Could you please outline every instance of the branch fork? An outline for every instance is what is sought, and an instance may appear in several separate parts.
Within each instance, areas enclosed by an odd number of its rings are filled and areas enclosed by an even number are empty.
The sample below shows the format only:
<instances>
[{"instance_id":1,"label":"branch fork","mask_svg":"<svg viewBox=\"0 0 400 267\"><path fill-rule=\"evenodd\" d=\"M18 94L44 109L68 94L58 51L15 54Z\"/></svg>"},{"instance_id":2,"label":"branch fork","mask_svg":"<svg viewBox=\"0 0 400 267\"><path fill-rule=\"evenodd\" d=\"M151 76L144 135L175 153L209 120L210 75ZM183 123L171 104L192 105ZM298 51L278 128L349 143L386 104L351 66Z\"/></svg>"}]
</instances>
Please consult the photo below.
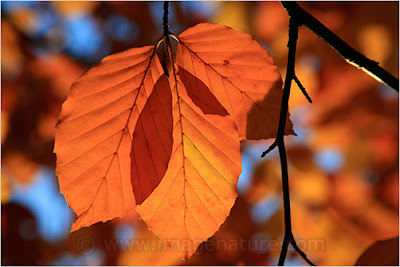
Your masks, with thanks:
<instances>
[{"instance_id":1,"label":"branch fork","mask_svg":"<svg viewBox=\"0 0 400 267\"><path fill-rule=\"evenodd\" d=\"M291 16L289 26L289 35L288 48L289 48L287 69L286 74L284 87L283 91L281 109L278 130L277 136L275 140L267 150L262 153L262 158L264 156L278 146L281 164L284 209L285 225L285 233L278 265L283 265L286 257L289 244L291 244L304 260L311 265L314 265L307 257L305 253L298 247L293 236L291 225L290 200L289 191L288 175L287 158L284 140L284 133L288 108L288 103L292 80L294 80L310 103L311 103L311 99L295 74L295 58L298 35L298 29L300 25L297 20L297 16Z\"/></svg>"}]
</instances>

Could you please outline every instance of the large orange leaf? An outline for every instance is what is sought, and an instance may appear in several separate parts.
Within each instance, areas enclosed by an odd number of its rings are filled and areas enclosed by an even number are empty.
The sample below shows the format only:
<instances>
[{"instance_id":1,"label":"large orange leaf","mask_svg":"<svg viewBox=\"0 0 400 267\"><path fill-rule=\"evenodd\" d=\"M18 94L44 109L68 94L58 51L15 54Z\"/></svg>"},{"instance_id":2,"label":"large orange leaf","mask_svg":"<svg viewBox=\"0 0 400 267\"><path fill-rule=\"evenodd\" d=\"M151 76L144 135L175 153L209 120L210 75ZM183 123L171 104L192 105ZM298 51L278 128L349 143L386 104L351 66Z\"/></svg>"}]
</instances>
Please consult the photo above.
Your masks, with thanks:
<instances>
[{"instance_id":1,"label":"large orange leaf","mask_svg":"<svg viewBox=\"0 0 400 267\"><path fill-rule=\"evenodd\" d=\"M187 72L181 69L178 75L170 75L170 82L172 89L174 127L173 132L173 151L166 174L159 185L147 199L140 205L136 206L137 211L148 226L163 242L167 244L182 258L188 258L193 254L200 243L206 240L216 232L228 216L237 196L236 186L241 169L240 143L237 129L233 121L224 108L215 100L210 98L211 94L203 83ZM193 82L184 83L180 79ZM200 103L200 108L194 102Z\"/></svg>"},{"instance_id":2,"label":"large orange leaf","mask_svg":"<svg viewBox=\"0 0 400 267\"><path fill-rule=\"evenodd\" d=\"M279 72L268 52L249 35L225 26L216 24L202 23L188 29L179 35L179 41L176 60L178 65L186 70L203 82L215 96L232 117L239 130L240 139L263 139L276 137L282 96L282 80ZM286 125L286 134L293 134L292 122L288 119ZM185 77L181 77L183 82L185 83Z\"/></svg>"},{"instance_id":3,"label":"large orange leaf","mask_svg":"<svg viewBox=\"0 0 400 267\"><path fill-rule=\"evenodd\" d=\"M130 156L131 150L136 154L136 139L140 140L144 136L133 136L136 126L145 134L144 138L159 141L146 131L154 125L147 121L148 126L143 127L142 122L151 119L151 111L153 107L159 104L158 95L165 96L169 93L163 91L162 80L157 83L155 91L159 95L151 94L156 83L163 74L163 70L152 46L127 50L107 57L77 80L72 86L68 99L63 105L62 110L56 130L56 137L54 150L57 155L57 165L56 172L59 178L60 190L64 195L67 202L77 216L77 220L73 224L71 231L90 225L99 221L105 221L123 215L135 206L135 196L133 192L131 177L131 168L136 169L131 164ZM153 165L158 167L156 177L162 177L168 161L169 154L153 159L162 161ZM152 180L156 181L146 185L143 191L147 196L158 183L156 178ZM158 147L152 145L153 153L169 153L170 149L163 150L163 146ZM165 125L160 128L168 129L168 117L172 122L172 116L165 109ZM172 141L168 141L168 133L161 142L167 147L172 145ZM143 150L141 157L147 157ZM150 101L145 104L150 95ZM137 171L137 175L144 175ZM139 116L144 108L143 115ZM148 171L146 175L152 175ZM165 108L163 103L160 107ZM157 113L161 110L156 108Z\"/></svg>"}]
</instances>

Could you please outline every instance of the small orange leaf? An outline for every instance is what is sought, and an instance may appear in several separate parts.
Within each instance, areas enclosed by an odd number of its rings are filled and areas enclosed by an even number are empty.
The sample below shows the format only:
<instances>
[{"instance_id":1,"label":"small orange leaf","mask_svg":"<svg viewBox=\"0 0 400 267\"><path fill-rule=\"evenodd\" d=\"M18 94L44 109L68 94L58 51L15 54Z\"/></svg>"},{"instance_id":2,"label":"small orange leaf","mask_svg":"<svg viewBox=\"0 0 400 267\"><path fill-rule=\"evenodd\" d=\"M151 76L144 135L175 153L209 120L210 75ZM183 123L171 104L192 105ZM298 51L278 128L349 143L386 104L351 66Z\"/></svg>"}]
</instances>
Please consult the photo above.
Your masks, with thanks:
<instances>
[{"instance_id":1,"label":"small orange leaf","mask_svg":"<svg viewBox=\"0 0 400 267\"><path fill-rule=\"evenodd\" d=\"M179 42L176 59L179 66L185 69L204 83L232 117L239 130L240 139L264 139L276 137L282 96L282 80L279 72L268 52L249 35L225 26L216 24L203 23L190 28L179 35ZM286 125L286 134L293 134L292 122L288 119ZM182 76L182 82L186 83Z\"/></svg>"},{"instance_id":2,"label":"small orange leaf","mask_svg":"<svg viewBox=\"0 0 400 267\"><path fill-rule=\"evenodd\" d=\"M157 81L163 72L160 62L155 55L153 46L127 50L104 58L101 62L79 78L72 86L68 99L63 105L62 110L56 130L56 138L54 150L57 155L57 165L56 172L59 178L60 190L64 195L67 202L77 216L77 220L73 224L71 231L99 222L122 216L135 206L131 177L131 165L130 156L132 144L132 136L140 114Z\"/></svg>"},{"instance_id":3,"label":"small orange leaf","mask_svg":"<svg viewBox=\"0 0 400 267\"><path fill-rule=\"evenodd\" d=\"M199 95L198 101L202 102L201 95L208 95L205 85L200 81L185 84L180 81L182 76L188 79L196 80L195 76L185 77L188 73L180 69L180 75L171 75L170 79L173 95L173 116L174 124L173 135L174 139L173 151L166 174L159 185L148 198L140 205L136 206L137 211L148 226L163 242L167 244L182 258L186 259L192 255L200 244L216 232L229 214L237 196L236 187L241 168L240 144L237 129L230 117L217 101L206 102L210 110L222 112L218 114L204 114L201 109L194 104L189 95Z\"/></svg>"}]
</instances>

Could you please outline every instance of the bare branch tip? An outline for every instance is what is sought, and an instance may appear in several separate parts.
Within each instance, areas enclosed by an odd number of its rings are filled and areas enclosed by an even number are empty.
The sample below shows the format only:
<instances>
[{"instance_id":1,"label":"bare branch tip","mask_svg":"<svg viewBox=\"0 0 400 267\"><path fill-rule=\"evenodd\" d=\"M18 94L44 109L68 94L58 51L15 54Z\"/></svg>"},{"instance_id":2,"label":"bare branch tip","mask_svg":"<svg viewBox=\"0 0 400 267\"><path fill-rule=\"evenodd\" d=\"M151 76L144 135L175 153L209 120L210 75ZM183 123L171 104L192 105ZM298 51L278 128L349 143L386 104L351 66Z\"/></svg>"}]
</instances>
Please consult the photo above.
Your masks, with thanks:
<instances>
[{"instance_id":1,"label":"bare branch tip","mask_svg":"<svg viewBox=\"0 0 400 267\"><path fill-rule=\"evenodd\" d=\"M275 140L266 151L263 152L261 156L262 158L264 157L270 152L277 146L277 144L276 140Z\"/></svg>"},{"instance_id":2,"label":"bare branch tip","mask_svg":"<svg viewBox=\"0 0 400 267\"><path fill-rule=\"evenodd\" d=\"M311 98L308 94L305 88L301 83L299 79L298 79L296 75L295 74L293 78L296 83L306 98L309 102L310 103L312 103L312 99Z\"/></svg>"}]
</instances>

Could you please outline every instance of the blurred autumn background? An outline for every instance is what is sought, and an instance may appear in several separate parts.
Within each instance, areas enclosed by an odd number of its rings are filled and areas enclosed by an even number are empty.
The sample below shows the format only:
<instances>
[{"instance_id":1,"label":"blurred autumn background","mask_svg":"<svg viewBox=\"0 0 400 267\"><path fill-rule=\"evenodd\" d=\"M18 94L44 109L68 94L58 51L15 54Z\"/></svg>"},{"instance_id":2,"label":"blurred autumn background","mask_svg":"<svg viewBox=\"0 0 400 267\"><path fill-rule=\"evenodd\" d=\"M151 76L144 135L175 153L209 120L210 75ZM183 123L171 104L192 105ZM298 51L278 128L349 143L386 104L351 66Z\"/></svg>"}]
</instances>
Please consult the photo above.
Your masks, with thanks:
<instances>
[{"instance_id":1,"label":"blurred autumn background","mask_svg":"<svg viewBox=\"0 0 400 267\"><path fill-rule=\"evenodd\" d=\"M154 44L162 33L162 2L15 2L1 1L1 200L2 208L1 215L2 265L185 265L150 232L134 211L123 217L69 233L74 215L59 192L53 150L55 124L72 82L107 55L133 47ZM304 27L300 28L295 71L314 101L310 105L295 84L292 89L289 107L297 136L286 137L288 150L293 230L299 246L317 265L354 265L360 255L374 242L399 236L399 125L398 94L346 62L321 40ZM218 232L200 247L188 261L187 265L275 265L279 256L284 227L279 158L276 150L263 159L259 157L273 140L242 143L243 170L238 183L239 196L231 214ZM300 5L348 43L398 77L399 2L301 2ZM176 34L200 22L213 22L227 25L250 34L269 50L281 72L286 74L288 17L279 2L172 2L170 9L170 30ZM290 248L286 265L306 264Z\"/></svg>"}]
</instances>

